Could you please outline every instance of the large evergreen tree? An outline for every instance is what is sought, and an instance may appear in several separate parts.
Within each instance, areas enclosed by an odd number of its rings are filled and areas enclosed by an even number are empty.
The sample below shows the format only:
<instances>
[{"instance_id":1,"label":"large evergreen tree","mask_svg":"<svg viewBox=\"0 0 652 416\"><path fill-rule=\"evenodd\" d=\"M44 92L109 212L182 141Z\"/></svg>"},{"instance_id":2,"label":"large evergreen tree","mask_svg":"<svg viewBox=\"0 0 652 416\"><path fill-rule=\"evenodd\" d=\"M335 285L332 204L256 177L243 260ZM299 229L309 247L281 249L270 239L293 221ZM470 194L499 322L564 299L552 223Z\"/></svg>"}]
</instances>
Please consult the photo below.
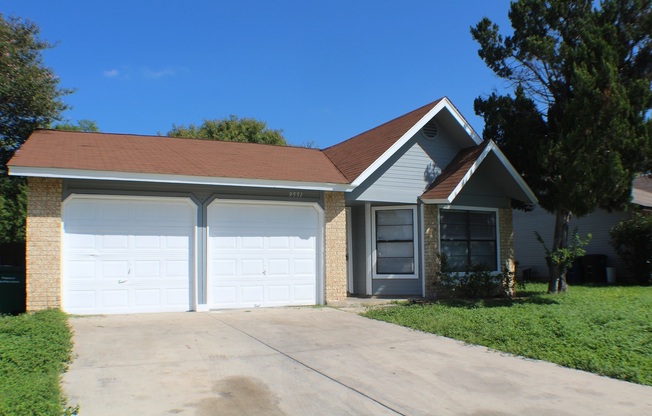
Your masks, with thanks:
<instances>
[{"instance_id":1,"label":"large evergreen tree","mask_svg":"<svg viewBox=\"0 0 652 416\"><path fill-rule=\"evenodd\" d=\"M34 129L48 126L54 121L60 119L61 114L67 107L61 99L64 95L69 94L70 90L59 88L59 80L50 68L46 67L42 61L42 52L53 45L38 38L39 29L34 23L14 17L6 18L0 13L0 242L15 242L24 240L25 196L25 182L23 178L8 177L6 163Z\"/></svg>"},{"instance_id":2,"label":"large evergreen tree","mask_svg":"<svg viewBox=\"0 0 652 416\"><path fill-rule=\"evenodd\" d=\"M612 209L622 208L630 200L632 180L638 173L649 170L652 129L649 111L652 107L652 0L603 0L598 3L592 0L518 0L510 4L509 17L513 31L511 35L503 36L497 25L486 18L470 29L472 36L480 44L479 55L494 72L513 86L513 95L493 94L475 99L475 111L485 119L484 137L494 139L537 194L541 206L556 216L552 251L567 247L569 222L572 215L585 216L597 208ZM550 265L549 292L566 291L566 279L554 265Z\"/></svg>"}]
</instances>

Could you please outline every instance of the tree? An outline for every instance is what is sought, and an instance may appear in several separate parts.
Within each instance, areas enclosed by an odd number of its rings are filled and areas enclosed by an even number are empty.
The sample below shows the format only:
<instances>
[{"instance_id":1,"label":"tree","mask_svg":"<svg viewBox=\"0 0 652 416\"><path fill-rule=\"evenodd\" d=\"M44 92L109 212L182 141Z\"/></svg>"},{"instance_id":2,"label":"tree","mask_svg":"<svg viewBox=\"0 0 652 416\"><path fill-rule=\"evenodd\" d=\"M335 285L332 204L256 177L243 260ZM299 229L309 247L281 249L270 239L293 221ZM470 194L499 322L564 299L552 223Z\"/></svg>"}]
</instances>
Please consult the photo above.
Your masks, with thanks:
<instances>
[{"instance_id":1,"label":"tree","mask_svg":"<svg viewBox=\"0 0 652 416\"><path fill-rule=\"evenodd\" d=\"M0 238L0 242L13 242L24 241L25 196L26 188L24 178L8 177L6 163L34 129L48 126L54 121L59 120L62 112L69 107L60 99L72 90L59 88L59 80L51 69L45 66L42 61L42 52L52 47L49 43L38 38L39 29L34 23L14 17L6 18L0 13Z\"/></svg>"},{"instance_id":2,"label":"tree","mask_svg":"<svg viewBox=\"0 0 652 416\"><path fill-rule=\"evenodd\" d=\"M630 219L621 221L610 229L610 242L621 259L634 281L645 284L652 283L652 216L636 212Z\"/></svg>"},{"instance_id":3,"label":"tree","mask_svg":"<svg viewBox=\"0 0 652 416\"><path fill-rule=\"evenodd\" d=\"M484 137L494 139L538 196L541 207L555 214L552 251L568 248L568 227L572 215L583 216L598 208L610 210L623 208L630 199L632 181L638 172L649 170L652 138L652 122L647 115L652 105L652 42L652 0L603 0L598 4L592 0L517 0L510 5L509 17L514 32L510 36L502 36L497 25L485 17L470 31L480 46L478 54L495 74L509 82L514 94L500 95L494 92L487 97L479 97L474 101L475 112L485 119ZM550 264L549 292L566 291L565 274L556 265Z\"/></svg>"},{"instance_id":4,"label":"tree","mask_svg":"<svg viewBox=\"0 0 652 416\"><path fill-rule=\"evenodd\" d=\"M172 130L167 132L167 136L175 137L192 138L211 140L258 143L277 145L286 145L286 142L282 134L282 130L267 129L267 123L251 118L239 118L234 115L224 119L205 120L198 126L191 124L187 127L183 125L173 125Z\"/></svg>"},{"instance_id":5,"label":"tree","mask_svg":"<svg viewBox=\"0 0 652 416\"><path fill-rule=\"evenodd\" d=\"M72 123L70 122L58 123L53 126L53 129L57 130L66 131L89 132L99 132L99 128L94 120L82 119L77 121L77 124Z\"/></svg>"}]
</instances>

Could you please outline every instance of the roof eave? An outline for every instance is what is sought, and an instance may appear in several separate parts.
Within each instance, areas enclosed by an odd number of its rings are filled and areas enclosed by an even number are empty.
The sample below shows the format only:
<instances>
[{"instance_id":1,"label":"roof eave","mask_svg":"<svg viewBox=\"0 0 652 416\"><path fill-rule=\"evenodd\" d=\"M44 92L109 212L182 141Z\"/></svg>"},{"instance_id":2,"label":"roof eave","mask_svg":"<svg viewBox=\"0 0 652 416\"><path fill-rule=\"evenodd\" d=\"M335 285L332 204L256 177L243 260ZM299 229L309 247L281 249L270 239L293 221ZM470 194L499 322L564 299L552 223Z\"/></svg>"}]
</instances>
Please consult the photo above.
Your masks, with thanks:
<instances>
[{"instance_id":1,"label":"roof eave","mask_svg":"<svg viewBox=\"0 0 652 416\"><path fill-rule=\"evenodd\" d=\"M347 184L324 182L310 182L267 179L234 178L220 177L205 177L185 175L161 174L130 172L86 170L74 169L19 166L9 166L9 176L19 176L49 178L115 181L147 182L221 186L232 186L291 189L348 192L352 191L355 187L351 184Z\"/></svg>"},{"instance_id":2,"label":"roof eave","mask_svg":"<svg viewBox=\"0 0 652 416\"><path fill-rule=\"evenodd\" d=\"M358 176L351 184L357 186L362 183L378 169L396 152L422 128L428 122L439 113L442 109L448 109L472 140L479 145L482 141L481 137L474 131L470 125L459 112L453 104L449 101L447 97L444 97L416 123L391 146L377 159Z\"/></svg>"},{"instance_id":3,"label":"roof eave","mask_svg":"<svg viewBox=\"0 0 652 416\"><path fill-rule=\"evenodd\" d=\"M426 204L451 204L459 194L475 172L490 152L493 152L523 192L527 199L526 203L536 204L538 200L531 189L529 187L493 141L490 140L488 144L453 190L445 199L435 199L421 198L421 201Z\"/></svg>"}]
</instances>

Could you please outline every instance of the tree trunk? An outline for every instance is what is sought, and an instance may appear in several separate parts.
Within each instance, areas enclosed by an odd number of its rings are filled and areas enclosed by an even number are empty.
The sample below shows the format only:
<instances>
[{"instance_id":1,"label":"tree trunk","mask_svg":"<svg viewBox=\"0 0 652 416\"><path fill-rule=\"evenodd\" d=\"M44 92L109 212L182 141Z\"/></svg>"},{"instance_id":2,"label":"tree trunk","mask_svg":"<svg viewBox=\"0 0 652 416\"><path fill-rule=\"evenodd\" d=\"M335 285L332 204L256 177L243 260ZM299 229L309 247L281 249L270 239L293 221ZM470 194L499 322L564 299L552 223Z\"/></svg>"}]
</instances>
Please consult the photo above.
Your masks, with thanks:
<instances>
[{"instance_id":1,"label":"tree trunk","mask_svg":"<svg viewBox=\"0 0 652 416\"><path fill-rule=\"evenodd\" d=\"M569 210L563 209L559 209L555 211L555 225L552 252L553 252L559 249L568 247L568 235L569 225L572 214ZM555 265L547 258L550 279L548 289L548 293L566 292L567 288L566 275L567 271L566 268Z\"/></svg>"}]
</instances>

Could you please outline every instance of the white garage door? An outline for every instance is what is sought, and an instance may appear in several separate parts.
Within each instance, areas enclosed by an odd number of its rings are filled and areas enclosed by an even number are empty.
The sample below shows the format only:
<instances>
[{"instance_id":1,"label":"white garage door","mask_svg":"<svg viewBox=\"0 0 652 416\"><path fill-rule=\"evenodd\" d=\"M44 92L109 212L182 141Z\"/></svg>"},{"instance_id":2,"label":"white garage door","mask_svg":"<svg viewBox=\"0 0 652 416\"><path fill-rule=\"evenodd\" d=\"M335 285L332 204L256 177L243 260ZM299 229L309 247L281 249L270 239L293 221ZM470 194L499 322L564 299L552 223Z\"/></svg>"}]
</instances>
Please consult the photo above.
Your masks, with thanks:
<instances>
[{"instance_id":1,"label":"white garage door","mask_svg":"<svg viewBox=\"0 0 652 416\"><path fill-rule=\"evenodd\" d=\"M317 255L320 220L320 214L312 204L249 203L216 201L208 207L208 298L209 308L235 308L265 306L312 305L318 303L318 259Z\"/></svg>"},{"instance_id":2,"label":"white garage door","mask_svg":"<svg viewBox=\"0 0 652 416\"><path fill-rule=\"evenodd\" d=\"M191 309L190 292L190 281L194 277L192 257L196 222L196 207L187 198L153 198L85 197L73 196L64 203L63 212L64 229L62 299L63 309L71 314L185 311Z\"/></svg>"}]
</instances>

